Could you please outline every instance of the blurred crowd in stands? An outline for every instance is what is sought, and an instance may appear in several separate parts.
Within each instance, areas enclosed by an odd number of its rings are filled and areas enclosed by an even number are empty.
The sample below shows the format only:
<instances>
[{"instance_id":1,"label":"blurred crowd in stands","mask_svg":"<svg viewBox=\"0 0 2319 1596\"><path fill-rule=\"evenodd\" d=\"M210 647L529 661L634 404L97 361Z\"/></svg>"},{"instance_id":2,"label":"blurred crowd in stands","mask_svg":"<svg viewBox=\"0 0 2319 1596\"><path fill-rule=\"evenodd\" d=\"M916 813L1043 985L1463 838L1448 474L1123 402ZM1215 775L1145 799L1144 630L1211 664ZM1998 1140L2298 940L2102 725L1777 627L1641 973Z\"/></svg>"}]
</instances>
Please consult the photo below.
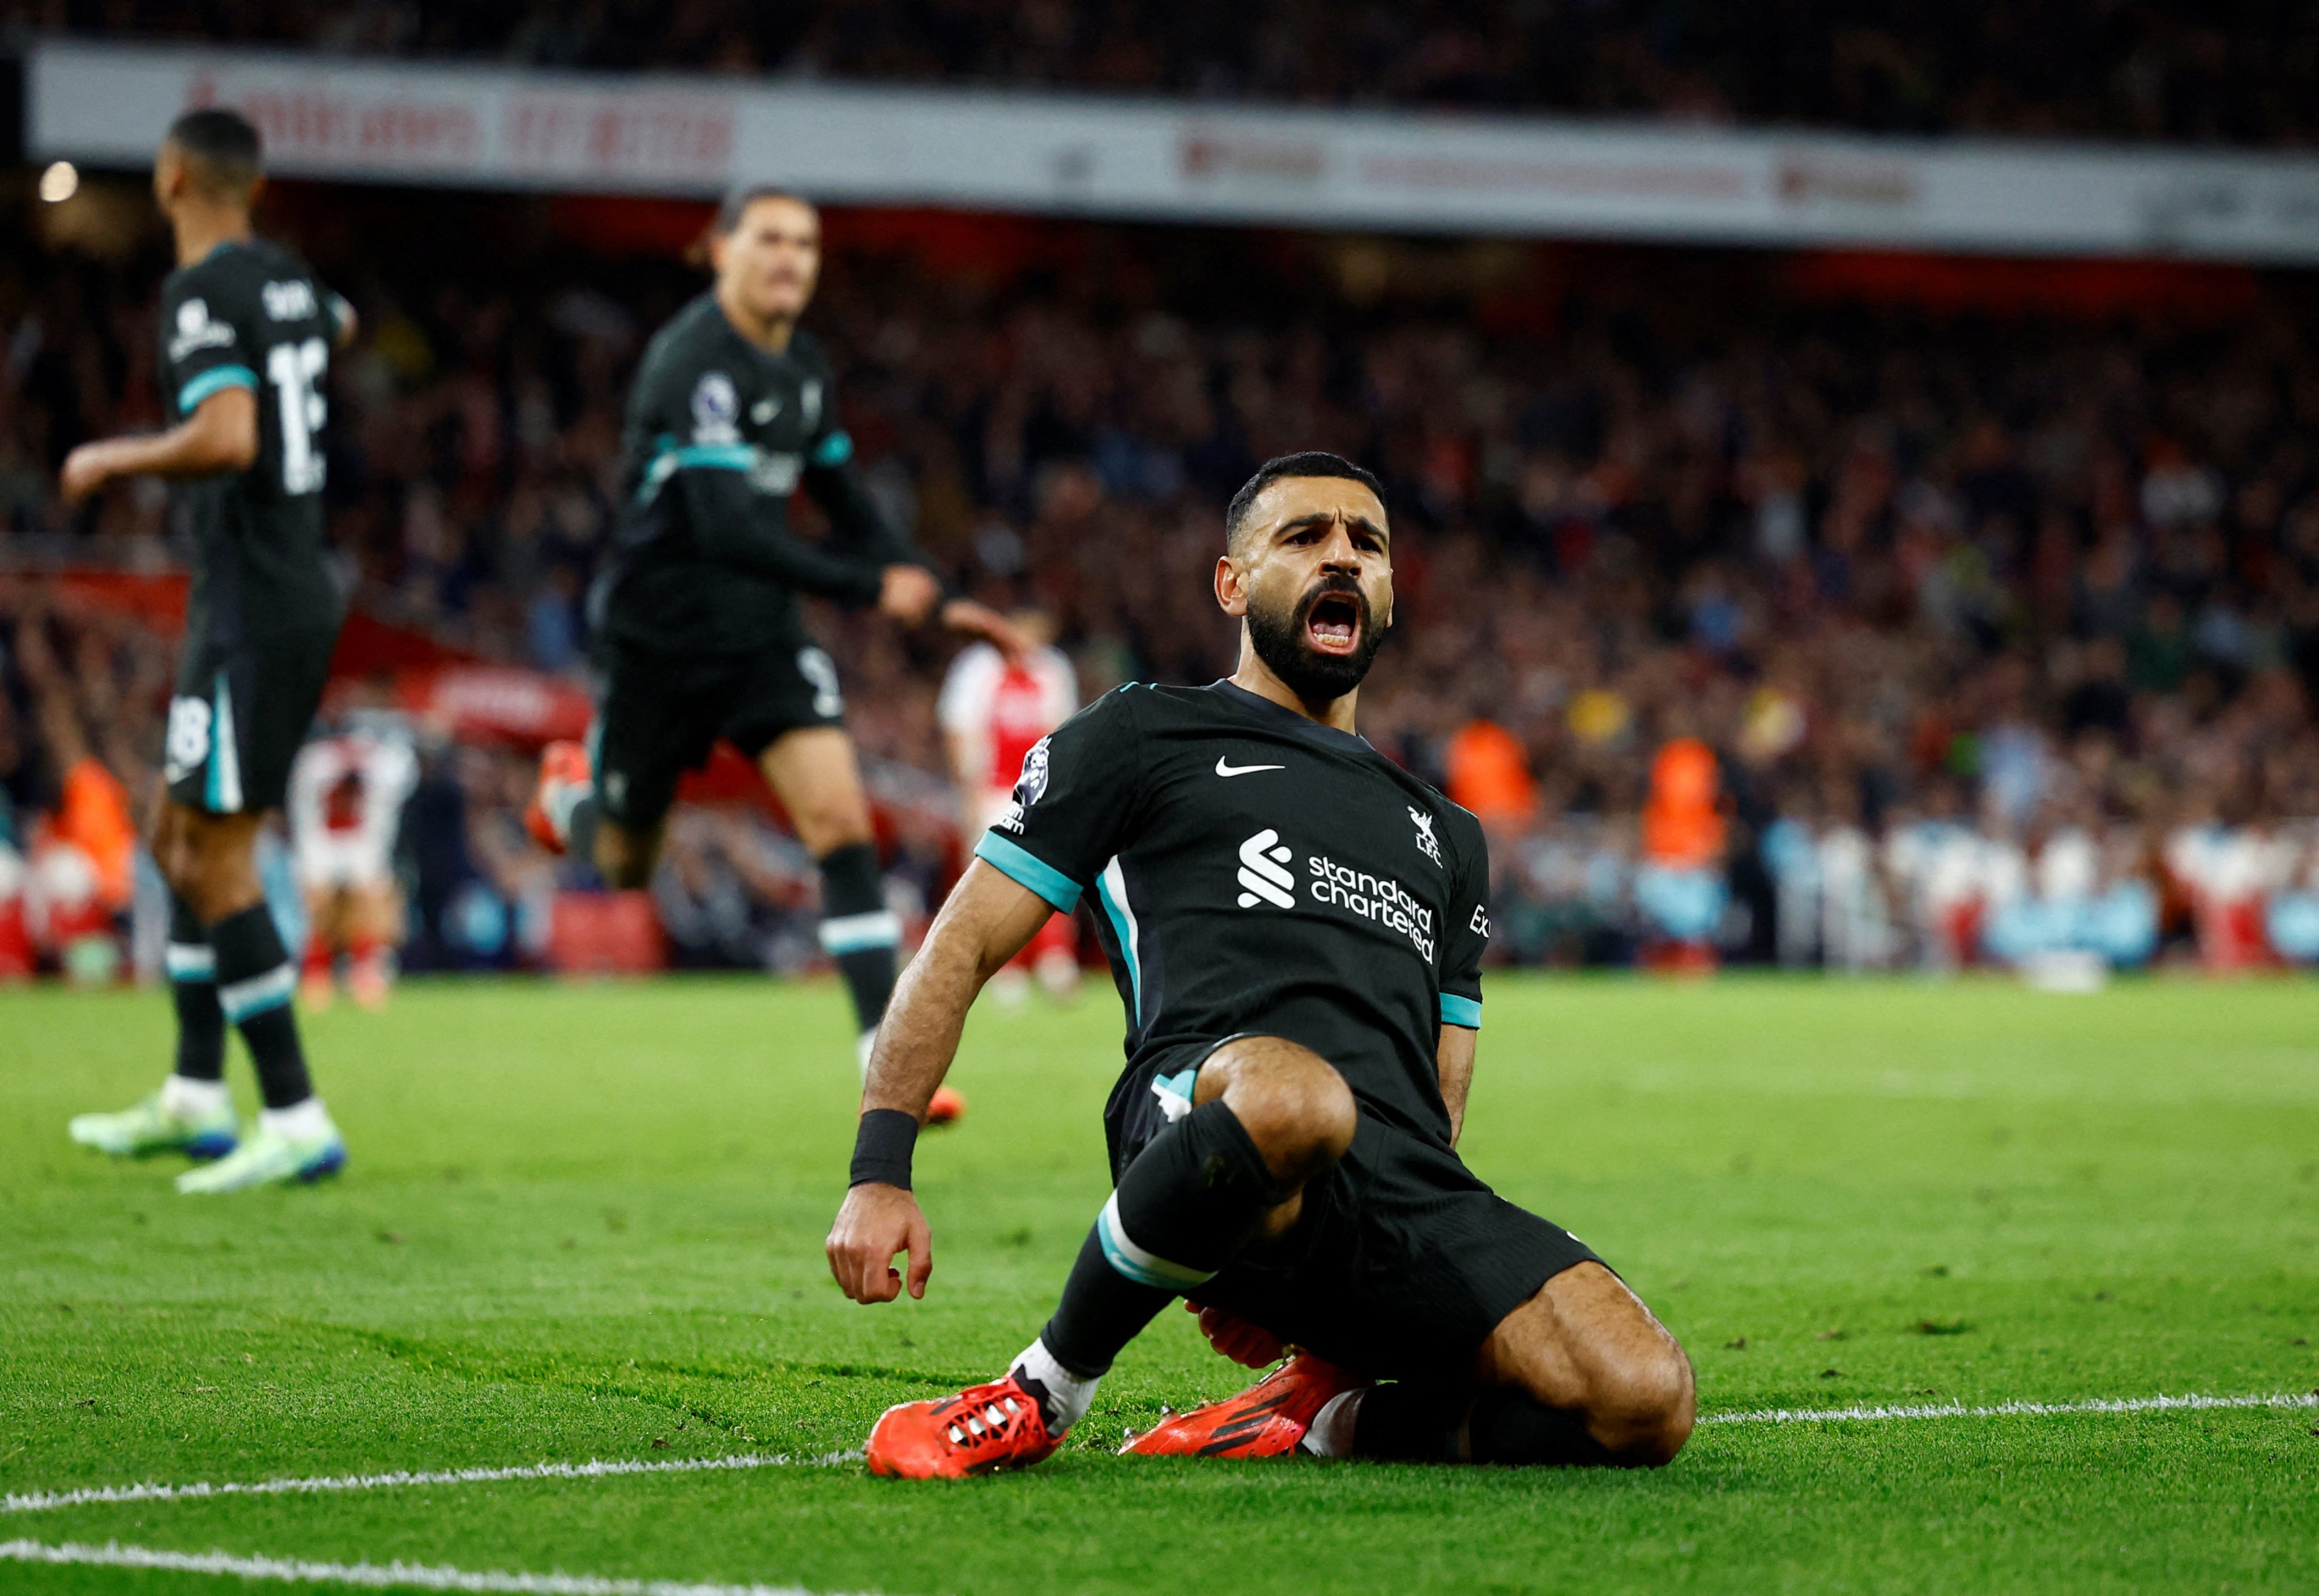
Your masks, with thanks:
<instances>
[{"instance_id":1,"label":"blurred crowd in stands","mask_svg":"<svg viewBox=\"0 0 2319 1596\"><path fill-rule=\"evenodd\" d=\"M11 0L0 12L7 33L67 31L107 38L293 45L343 54L453 57L599 69L662 68L916 83L1031 86L1306 104L1419 106L1639 116L1705 122L1798 123L1917 132L1969 131L2262 144L2310 142L2319 128L2309 85L2319 73L2319 13L2285 0L2029 0L1947 7L1910 0L1776 0L1738 7L1691 0L1375 0L1351 5L1320 0L1124 0L1074 4L1069 0L689 0L676 6L613 0Z\"/></svg>"},{"instance_id":2,"label":"blurred crowd in stands","mask_svg":"<svg viewBox=\"0 0 2319 1596\"><path fill-rule=\"evenodd\" d=\"M1301 446L1339 449L1385 475L1397 534L1398 627L1363 699L1367 736L1482 816L1494 836L1501 955L1521 962L1777 960L1850 968L2192 957L2227 965L2319 958L2319 323L2307 279L2216 273L2128 315L2062 315L2039 303L1940 311L1786 292L1774 257L1642 250L1517 250L1040 225L1015 241L835 217L835 250L810 323L831 347L873 489L966 589L1051 614L1087 698L1124 679L1203 681L1230 670L1234 636L1208 593L1223 501L1258 461ZM644 338L699 282L669 251L587 248L541 207L496 224L445 199L374 199L323 210L289 213L370 331L332 375L331 519L357 604L487 658L584 677L585 593L606 540L623 382ZM50 492L55 462L81 437L152 419L150 251L109 264L58 249L0 269L0 551L22 569L59 558L158 560L167 526L159 494L126 487L74 524ZM168 676L162 646L120 617L67 609L23 575L0 591L0 780L24 852L30 814L65 815L77 770L142 792ZM404 822L417 964L512 963L537 957L559 867L530 850L513 817L528 780L521 751L430 740L420 727L425 773ZM902 906L922 911L958 857L934 698L947 649L940 639L819 609L878 782ZM681 960L790 967L809 960L811 870L773 819L747 807L686 813L654 894Z\"/></svg>"}]
</instances>

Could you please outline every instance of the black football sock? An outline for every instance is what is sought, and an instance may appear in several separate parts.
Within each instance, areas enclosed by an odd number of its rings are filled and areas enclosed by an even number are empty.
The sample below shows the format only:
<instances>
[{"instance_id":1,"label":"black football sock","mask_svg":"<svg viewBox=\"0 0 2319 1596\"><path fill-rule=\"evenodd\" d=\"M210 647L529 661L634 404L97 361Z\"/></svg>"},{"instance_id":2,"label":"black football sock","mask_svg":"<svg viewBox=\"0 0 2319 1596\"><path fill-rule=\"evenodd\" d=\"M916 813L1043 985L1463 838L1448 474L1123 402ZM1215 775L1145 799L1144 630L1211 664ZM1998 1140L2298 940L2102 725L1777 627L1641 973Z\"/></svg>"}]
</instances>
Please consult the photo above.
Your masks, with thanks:
<instances>
[{"instance_id":1,"label":"black football sock","mask_svg":"<svg viewBox=\"0 0 2319 1596\"><path fill-rule=\"evenodd\" d=\"M1223 1100L1202 1105L1153 1139L1129 1166L1081 1249L1057 1309L1040 1339L1062 1366L1085 1378L1106 1372L1118 1353L1173 1297L1199 1286L1233 1258L1257 1233L1266 1214L1288 1196L1246 1130Z\"/></svg>"},{"instance_id":2,"label":"black football sock","mask_svg":"<svg viewBox=\"0 0 2319 1596\"><path fill-rule=\"evenodd\" d=\"M900 919L885 906L881 871L874 844L863 843L841 847L818 859L822 887L823 917L819 930L821 945L836 961L851 993L860 1032L872 1032L881 1020L895 983L897 947L900 939Z\"/></svg>"},{"instance_id":3,"label":"black football sock","mask_svg":"<svg viewBox=\"0 0 2319 1596\"><path fill-rule=\"evenodd\" d=\"M1404 1382L1376 1387L1363 1395L1355 1421L1353 1455L1382 1460L1523 1465L1612 1465L1619 1460L1587 1430L1582 1414L1547 1407L1522 1392L1493 1388L1476 1393Z\"/></svg>"},{"instance_id":4,"label":"black football sock","mask_svg":"<svg viewBox=\"0 0 2319 1596\"><path fill-rule=\"evenodd\" d=\"M1466 1421L1472 1460L1476 1463L1528 1465L1608 1466L1619 1460L1588 1429L1583 1414L1572 1410L1550 1408L1522 1392L1493 1388L1476 1398Z\"/></svg>"},{"instance_id":5,"label":"black football sock","mask_svg":"<svg viewBox=\"0 0 2319 1596\"><path fill-rule=\"evenodd\" d=\"M225 1018L218 998L215 957L197 916L181 898L170 894L170 923L164 960L179 1026L174 1073L188 1079L216 1083L222 1079L225 1043Z\"/></svg>"},{"instance_id":6,"label":"black football sock","mask_svg":"<svg viewBox=\"0 0 2319 1596\"><path fill-rule=\"evenodd\" d=\"M1133 1339L1186 1285L1156 1286L1123 1274L1108 1258L1102 1237L1105 1219L1100 1218L1085 1240L1069 1276L1060 1303L1038 1338L1060 1366L1076 1377L1093 1380L1106 1373L1120 1349Z\"/></svg>"},{"instance_id":7,"label":"black football sock","mask_svg":"<svg viewBox=\"0 0 2319 1596\"><path fill-rule=\"evenodd\" d=\"M266 906L261 901L212 925L207 933L216 958L217 996L225 1015L238 1027L253 1057L265 1107L277 1111L304 1102L312 1093L292 1005L297 978Z\"/></svg>"}]
</instances>

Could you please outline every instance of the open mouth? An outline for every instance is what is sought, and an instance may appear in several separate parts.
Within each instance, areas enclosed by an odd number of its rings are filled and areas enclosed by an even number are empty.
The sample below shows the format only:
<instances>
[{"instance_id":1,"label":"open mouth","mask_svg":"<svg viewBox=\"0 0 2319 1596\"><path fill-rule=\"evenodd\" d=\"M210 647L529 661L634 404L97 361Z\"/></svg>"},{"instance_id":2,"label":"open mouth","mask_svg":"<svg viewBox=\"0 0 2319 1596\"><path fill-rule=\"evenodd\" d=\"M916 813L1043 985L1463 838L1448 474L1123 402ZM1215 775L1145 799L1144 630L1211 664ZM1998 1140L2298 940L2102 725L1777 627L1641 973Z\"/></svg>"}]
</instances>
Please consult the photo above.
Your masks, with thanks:
<instances>
[{"instance_id":1,"label":"open mouth","mask_svg":"<svg viewBox=\"0 0 2319 1596\"><path fill-rule=\"evenodd\" d=\"M1327 591L1313 600L1308 609L1305 622L1306 637L1312 647L1322 654L1348 655L1353 653L1358 639L1362 618L1362 607L1356 594Z\"/></svg>"}]
</instances>

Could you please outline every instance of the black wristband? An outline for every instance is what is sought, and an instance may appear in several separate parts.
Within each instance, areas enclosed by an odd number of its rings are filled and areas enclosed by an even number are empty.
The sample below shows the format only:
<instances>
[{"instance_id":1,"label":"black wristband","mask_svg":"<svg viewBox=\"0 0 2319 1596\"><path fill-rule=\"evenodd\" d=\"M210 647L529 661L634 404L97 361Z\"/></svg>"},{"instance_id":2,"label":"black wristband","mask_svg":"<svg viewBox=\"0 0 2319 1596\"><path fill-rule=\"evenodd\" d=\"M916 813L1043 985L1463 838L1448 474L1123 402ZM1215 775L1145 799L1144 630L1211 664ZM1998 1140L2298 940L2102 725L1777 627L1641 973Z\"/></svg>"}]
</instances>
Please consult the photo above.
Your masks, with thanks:
<instances>
[{"instance_id":1,"label":"black wristband","mask_svg":"<svg viewBox=\"0 0 2319 1596\"><path fill-rule=\"evenodd\" d=\"M851 1168L850 1186L878 1182L907 1190L912 1186L912 1156L919 1126L915 1116L897 1109L871 1109L861 1114Z\"/></svg>"}]
</instances>

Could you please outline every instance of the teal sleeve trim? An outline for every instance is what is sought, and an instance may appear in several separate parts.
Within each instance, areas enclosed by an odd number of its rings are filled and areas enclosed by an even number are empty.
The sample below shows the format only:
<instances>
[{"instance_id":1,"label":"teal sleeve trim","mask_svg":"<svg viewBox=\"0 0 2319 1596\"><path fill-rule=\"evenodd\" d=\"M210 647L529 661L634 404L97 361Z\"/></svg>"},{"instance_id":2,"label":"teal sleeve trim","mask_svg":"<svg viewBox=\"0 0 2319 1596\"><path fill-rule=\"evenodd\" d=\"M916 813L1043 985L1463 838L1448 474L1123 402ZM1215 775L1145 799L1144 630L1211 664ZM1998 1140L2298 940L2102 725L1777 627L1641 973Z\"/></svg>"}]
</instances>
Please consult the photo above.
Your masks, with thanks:
<instances>
[{"instance_id":1,"label":"teal sleeve trim","mask_svg":"<svg viewBox=\"0 0 2319 1596\"><path fill-rule=\"evenodd\" d=\"M747 471L753 467L758 453L752 445L735 444L731 445L696 445L681 446L672 451L675 468L699 468Z\"/></svg>"},{"instance_id":2,"label":"teal sleeve trim","mask_svg":"<svg viewBox=\"0 0 2319 1596\"><path fill-rule=\"evenodd\" d=\"M755 446L744 444L678 446L672 437L664 435L657 440L657 451L643 473L637 496L639 503L649 503L668 479L682 469L709 469L748 473L753 470L760 457Z\"/></svg>"},{"instance_id":3,"label":"teal sleeve trim","mask_svg":"<svg viewBox=\"0 0 2319 1596\"><path fill-rule=\"evenodd\" d=\"M1480 1001L1444 992L1439 998L1440 1019L1443 1023L1470 1029L1479 1029L1482 1022L1482 1005Z\"/></svg>"},{"instance_id":4,"label":"teal sleeve trim","mask_svg":"<svg viewBox=\"0 0 2319 1596\"><path fill-rule=\"evenodd\" d=\"M853 456L854 450L853 440L846 432L840 430L829 434L813 446L809 456L814 466L827 468L843 464Z\"/></svg>"},{"instance_id":5,"label":"teal sleeve trim","mask_svg":"<svg viewBox=\"0 0 2319 1596\"><path fill-rule=\"evenodd\" d=\"M245 387L255 391L258 384L256 374L249 368L237 364L216 367L198 374L187 382L180 391L176 406L181 416L188 415L203 401L215 393L231 387Z\"/></svg>"},{"instance_id":6,"label":"teal sleeve trim","mask_svg":"<svg viewBox=\"0 0 2319 1596\"><path fill-rule=\"evenodd\" d=\"M976 856L981 858L1021 885L1039 895L1061 913L1071 913L1083 890L1071 879L993 829L985 833L974 850Z\"/></svg>"}]
</instances>

